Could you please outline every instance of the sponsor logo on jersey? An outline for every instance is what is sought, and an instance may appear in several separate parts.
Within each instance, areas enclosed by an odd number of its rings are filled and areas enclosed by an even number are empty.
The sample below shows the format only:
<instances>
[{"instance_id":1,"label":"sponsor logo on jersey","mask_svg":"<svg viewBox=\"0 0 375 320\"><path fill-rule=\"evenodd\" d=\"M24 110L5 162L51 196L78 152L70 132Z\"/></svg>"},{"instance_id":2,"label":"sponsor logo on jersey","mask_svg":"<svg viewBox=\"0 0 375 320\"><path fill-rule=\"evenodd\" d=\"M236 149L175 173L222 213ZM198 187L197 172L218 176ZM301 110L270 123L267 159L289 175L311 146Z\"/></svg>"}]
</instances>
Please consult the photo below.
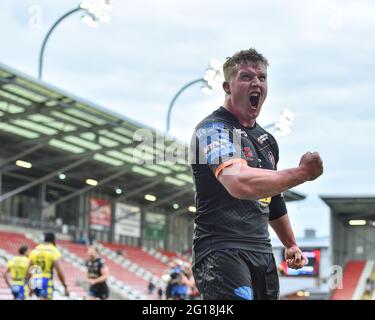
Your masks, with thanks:
<instances>
[{"instance_id":1,"label":"sponsor logo on jersey","mask_svg":"<svg viewBox=\"0 0 375 320\"><path fill-rule=\"evenodd\" d=\"M241 129L239 129L233 128L234 132L239 135L241 136L248 137L247 133L243 130Z\"/></svg>"},{"instance_id":2,"label":"sponsor logo on jersey","mask_svg":"<svg viewBox=\"0 0 375 320\"><path fill-rule=\"evenodd\" d=\"M220 158L224 161L225 158L229 158L234 156L236 153L236 149L235 145L228 139L223 138L216 140L209 144L205 147L203 148L203 152L205 153L208 165L209 164L214 164L219 163Z\"/></svg>"},{"instance_id":3,"label":"sponsor logo on jersey","mask_svg":"<svg viewBox=\"0 0 375 320\"><path fill-rule=\"evenodd\" d=\"M198 138L200 138L204 135L208 134L209 133L211 135L215 133L220 132L224 129L224 123L218 122L216 123L208 123L204 125L196 131L196 134Z\"/></svg>"},{"instance_id":4,"label":"sponsor logo on jersey","mask_svg":"<svg viewBox=\"0 0 375 320\"><path fill-rule=\"evenodd\" d=\"M271 199L271 197L267 197L265 198L259 199L258 202L262 208L267 208L271 202L272 197Z\"/></svg>"},{"instance_id":5,"label":"sponsor logo on jersey","mask_svg":"<svg viewBox=\"0 0 375 320\"><path fill-rule=\"evenodd\" d=\"M252 160L254 159L253 154L253 153L250 147L244 147L243 151L245 156L247 160Z\"/></svg>"},{"instance_id":6,"label":"sponsor logo on jersey","mask_svg":"<svg viewBox=\"0 0 375 320\"><path fill-rule=\"evenodd\" d=\"M266 134L268 133L264 134L258 137L257 140L260 144L263 144L264 141L268 139L268 134Z\"/></svg>"},{"instance_id":7,"label":"sponsor logo on jersey","mask_svg":"<svg viewBox=\"0 0 375 320\"><path fill-rule=\"evenodd\" d=\"M225 153L223 154L228 154L228 153L233 150L230 150L233 145L228 139L219 139L221 140L217 140L208 145L204 148L204 152L208 155L211 153L213 153L220 150L221 151Z\"/></svg>"}]
</instances>

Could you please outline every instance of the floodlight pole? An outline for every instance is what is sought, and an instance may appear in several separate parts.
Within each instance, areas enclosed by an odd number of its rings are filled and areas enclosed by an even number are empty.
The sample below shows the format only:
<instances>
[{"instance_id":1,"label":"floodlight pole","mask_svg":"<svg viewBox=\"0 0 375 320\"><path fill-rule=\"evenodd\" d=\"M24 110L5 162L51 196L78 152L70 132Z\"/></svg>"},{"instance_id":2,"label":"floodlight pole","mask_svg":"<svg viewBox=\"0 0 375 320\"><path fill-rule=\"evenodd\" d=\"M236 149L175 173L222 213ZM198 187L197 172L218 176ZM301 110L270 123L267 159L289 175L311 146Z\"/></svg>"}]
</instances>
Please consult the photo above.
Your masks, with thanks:
<instances>
[{"instance_id":1,"label":"floodlight pole","mask_svg":"<svg viewBox=\"0 0 375 320\"><path fill-rule=\"evenodd\" d=\"M166 121L166 133L168 133L170 129L171 112L175 102L182 92L186 90L189 87L197 83L203 82L206 81L202 78L199 78L188 83L181 88L175 95L171 101L169 106Z\"/></svg>"},{"instance_id":2,"label":"floodlight pole","mask_svg":"<svg viewBox=\"0 0 375 320\"><path fill-rule=\"evenodd\" d=\"M51 26L46 35L43 41L40 51L39 55L38 72L38 78L40 79L42 78L43 62L45 48L48 40L51 34L56 27L61 22L66 18L71 15L79 11L83 10L80 6L69 11L62 16Z\"/></svg>"}]
</instances>

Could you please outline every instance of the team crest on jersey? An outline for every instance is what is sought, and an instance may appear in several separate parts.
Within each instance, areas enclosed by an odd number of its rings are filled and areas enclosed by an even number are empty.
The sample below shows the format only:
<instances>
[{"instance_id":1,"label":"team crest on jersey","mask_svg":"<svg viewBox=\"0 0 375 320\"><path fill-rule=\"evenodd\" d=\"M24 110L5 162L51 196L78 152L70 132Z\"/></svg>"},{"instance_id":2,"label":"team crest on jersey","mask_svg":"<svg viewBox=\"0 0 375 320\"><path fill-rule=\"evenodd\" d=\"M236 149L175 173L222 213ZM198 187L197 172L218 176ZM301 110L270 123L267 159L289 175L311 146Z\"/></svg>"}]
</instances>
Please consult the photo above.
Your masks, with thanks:
<instances>
[{"instance_id":1,"label":"team crest on jersey","mask_svg":"<svg viewBox=\"0 0 375 320\"><path fill-rule=\"evenodd\" d=\"M265 198L259 199L258 202L262 208L266 208L270 205L272 197L271 199L271 197L267 197Z\"/></svg>"},{"instance_id":2,"label":"team crest on jersey","mask_svg":"<svg viewBox=\"0 0 375 320\"><path fill-rule=\"evenodd\" d=\"M253 153L250 147L244 147L243 151L245 156L247 160L251 160L255 159L253 157Z\"/></svg>"},{"instance_id":3,"label":"team crest on jersey","mask_svg":"<svg viewBox=\"0 0 375 320\"><path fill-rule=\"evenodd\" d=\"M268 158L271 163L273 168L275 169L276 168L276 164L274 156L272 152L270 150L268 153Z\"/></svg>"},{"instance_id":4,"label":"team crest on jersey","mask_svg":"<svg viewBox=\"0 0 375 320\"><path fill-rule=\"evenodd\" d=\"M261 144L263 144L264 141L268 139L268 134L266 133L262 135L257 138L257 141Z\"/></svg>"}]
</instances>

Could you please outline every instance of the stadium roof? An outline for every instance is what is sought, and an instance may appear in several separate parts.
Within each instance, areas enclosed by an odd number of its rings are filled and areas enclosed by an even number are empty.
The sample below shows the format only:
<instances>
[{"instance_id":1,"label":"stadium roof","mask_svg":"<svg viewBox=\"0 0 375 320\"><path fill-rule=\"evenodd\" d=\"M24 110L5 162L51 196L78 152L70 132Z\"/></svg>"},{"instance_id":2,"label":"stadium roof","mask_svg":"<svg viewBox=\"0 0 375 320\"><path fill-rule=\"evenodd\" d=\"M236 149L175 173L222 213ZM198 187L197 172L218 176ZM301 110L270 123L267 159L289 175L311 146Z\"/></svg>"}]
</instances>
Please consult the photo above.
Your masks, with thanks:
<instances>
[{"instance_id":1,"label":"stadium roof","mask_svg":"<svg viewBox=\"0 0 375 320\"><path fill-rule=\"evenodd\" d=\"M375 196L358 197L354 196L320 196L321 199L330 207L332 214L341 216L343 218L358 218L367 219L375 217Z\"/></svg>"},{"instance_id":2,"label":"stadium roof","mask_svg":"<svg viewBox=\"0 0 375 320\"><path fill-rule=\"evenodd\" d=\"M151 128L101 107L6 66L0 63L0 137L2 144L0 155L0 168L2 176L3 193L0 197L0 202L22 192L32 192L34 187L43 183L47 186L45 207L61 203L93 189L109 195L116 201L131 201L150 209L163 209L171 211L173 203L178 203L180 208L174 212L185 213L194 202L193 180L187 162L188 146ZM286 201L302 200L306 196L288 190L285 194ZM148 134L144 132L136 132L142 129L149 129L157 138L142 144L142 148L136 148ZM162 143L165 138L165 147L180 160L175 163L164 160L165 150ZM30 169L14 165L16 160L21 160L33 165ZM155 195L157 200L151 203L143 198L145 194ZM86 178L98 181L96 186L86 184ZM154 157L162 157L163 161L153 162ZM123 195L115 194L118 188L123 189ZM58 179L59 174L65 174L65 179ZM143 160L150 161L150 164L141 164Z\"/></svg>"}]
</instances>

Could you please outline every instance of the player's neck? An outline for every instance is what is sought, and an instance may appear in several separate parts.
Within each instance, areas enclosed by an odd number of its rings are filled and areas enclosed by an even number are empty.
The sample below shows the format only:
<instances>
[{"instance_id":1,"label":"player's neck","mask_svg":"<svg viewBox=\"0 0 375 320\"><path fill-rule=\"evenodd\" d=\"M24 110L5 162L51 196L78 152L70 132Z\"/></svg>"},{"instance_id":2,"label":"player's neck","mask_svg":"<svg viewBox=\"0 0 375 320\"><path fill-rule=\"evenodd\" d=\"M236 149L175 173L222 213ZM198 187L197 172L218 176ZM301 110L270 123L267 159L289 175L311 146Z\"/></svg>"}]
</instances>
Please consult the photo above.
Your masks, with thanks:
<instances>
[{"instance_id":1,"label":"player's neck","mask_svg":"<svg viewBox=\"0 0 375 320\"><path fill-rule=\"evenodd\" d=\"M236 111L230 98L227 96L225 99L224 104L224 108L234 115L237 119L241 125L247 128L252 128L254 127L256 123L256 119L244 119L240 113Z\"/></svg>"}]
</instances>

